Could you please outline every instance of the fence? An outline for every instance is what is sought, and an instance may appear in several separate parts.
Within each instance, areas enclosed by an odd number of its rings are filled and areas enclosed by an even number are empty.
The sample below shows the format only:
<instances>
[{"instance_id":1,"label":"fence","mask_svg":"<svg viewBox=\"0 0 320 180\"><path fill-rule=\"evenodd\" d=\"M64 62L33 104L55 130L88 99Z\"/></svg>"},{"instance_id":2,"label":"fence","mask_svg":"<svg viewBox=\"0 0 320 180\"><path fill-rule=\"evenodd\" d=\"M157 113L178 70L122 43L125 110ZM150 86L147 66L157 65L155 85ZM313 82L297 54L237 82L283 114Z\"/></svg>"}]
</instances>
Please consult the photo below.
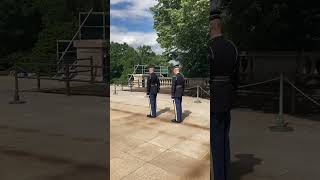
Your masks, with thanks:
<instances>
[{"instance_id":1,"label":"fence","mask_svg":"<svg viewBox=\"0 0 320 180\"><path fill-rule=\"evenodd\" d=\"M13 72L15 84L14 93L14 97L12 102L9 103L13 104L22 103L19 94L23 90L20 90L21 83L19 83L19 79L32 79L36 80L36 88L32 87L32 83L28 82L25 86L23 92L28 91L33 91L50 92L64 94L68 96L73 94L80 95L84 95L109 96L109 86L107 82L102 79L104 78L97 76L96 72L105 67L94 65L93 64L92 58L89 59L79 59L76 61L89 61L91 65L67 64L62 64L38 63L14 63L14 65L11 69L11 72ZM61 69L57 73L56 69Z\"/></svg>"},{"instance_id":2,"label":"fence","mask_svg":"<svg viewBox=\"0 0 320 180\"><path fill-rule=\"evenodd\" d=\"M300 93L303 97L315 105L318 109L320 112L320 102L319 102L315 99L297 87L297 86L281 73L280 72L280 76L275 78L270 79L263 81L239 86L239 91L246 88L254 87L264 85L278 81L279 81L279 85L278 89L276 89L279 93L278 92L279 98L278 96L279 101L278 102L279 106L278 113L278 117L276 121L274 126L273 126L269 128L273 131L290 131L294 130L290 127L289 128L287 123L285 123L283 116L284 98L285 94L284 87L285 83L286 83L290 86L296 91ZM201 103L200 97L203 97L202 93L203 94L208 97L210 97L210 88L209 90L205 90L206 86L207 88L209 84L209 79L199 79L195 78L195 79L190 78L189 80L187 77L186 82L186 91L193 90L197 90L195 91L196 95L196 98L195 103ZM161 86L166 87L171 86L171 78L160 78L159 77ZM113 94L117 94L117 84L115 84ZM290 92L292 93L291 97L295 100L296 96L295 92ZM121 84L121 90L123 90L124 83L118 82L118 84ZM194 85L196 86L190 86L192 85L190 84Z\"/></svg>"},{"instance_id":3,"label":"fence","mask_svg":"<svg viewBox=\"0 0 320 180\"><path fill-rule=\"evenodd\" d=\"M204 87L209 87L209 79L207 78L185 78L185 86L188 87L194 87L198 85ZM146 83L148 78L148 76L143 76L143 77L136 80L133 79L131 83L132 86L135 87L140 87L144 88L146 87ZM159 77L160 85L160 86L165 87L170 87L172 84L172 77Z\"/></svg>"}]
</instances>

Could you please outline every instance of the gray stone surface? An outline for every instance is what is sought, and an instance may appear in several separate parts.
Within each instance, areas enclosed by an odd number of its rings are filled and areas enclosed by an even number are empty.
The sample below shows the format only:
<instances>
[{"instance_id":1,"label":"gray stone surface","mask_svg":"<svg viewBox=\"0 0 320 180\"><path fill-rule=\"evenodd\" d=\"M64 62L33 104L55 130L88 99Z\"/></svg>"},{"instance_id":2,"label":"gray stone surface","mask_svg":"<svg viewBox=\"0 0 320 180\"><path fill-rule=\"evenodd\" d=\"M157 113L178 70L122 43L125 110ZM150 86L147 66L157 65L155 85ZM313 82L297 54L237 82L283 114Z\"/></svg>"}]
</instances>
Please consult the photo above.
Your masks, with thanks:
<instances>
[{"instance_id":1,"label":"gray stone surface","mask_svg":"<svg viewBox=\"0 0 320 180\"><path fill-rule=\"evenodd\" d=\"M169 95L162 94L158 95L158 109L161 113L157 119L148 119L144 117L148 112L148 100L144 97L144 93L135 92L119 91L117 95L111 96L111 141L115 135L118 141L127 136L131 137L136 140L128 144L123 140L123 144L126 148L121 149L126 153L131 149L147 142L168 150L161 153L153 159L132 170L124 179L131 179L137 177L168 177L168 179L197 179L201 178L208 179L208 171L210 155L203 153L208 150L209 142L209 101L201 99L202 103L198 104L193 103L193 98L185 97L183 103L184 110L190 111L188 116L182 125L173 124L169 122L173 117L173 111ZM312 119L317 121L313 121L288 115L284 115L284 119L289 123L289 126L294 128L293 132L282 133L271 132L269 129L277 118L277 114L270 114L254 111L247 109L234 109L232 113L231 131L230 136L231 140L232 162L232 180L314 180L320 178L320 171L318 170L320 159L320 147L319 143L320 133L320 119ZM160 167L160 169L157 174L152 172ZM113 143L111 142L111 153L113 148ZM138 141L138 137L142 138Z\"/></svg>"},{"instance_id":2,"label":"gray stone surface","mask_svg":"<svg viewBox=\"0 0 320 180\"><path fill-rule=\"evenodd\" d=\"M0 180L78 180L105 179L106 175L105 163L108 152L107 146L109 139L105 130L107 109L106 98L97 97L75 96L68 97L64 95L37 93L26 91L37 86L35 80L21 80L21 89L25 90L20 94L21 100L26 100L27 104L13 105L7 103L13 99L13 79L0 75ZM119 94L111 97L112 106L110 164L117 169L110 173L111 179L200 179L208 179L208 171L210 155L203 152L208 150L209 142L209 126L208 101L202 100L201 104L193 104L193 98L188 97L184 98L183 106L187 116L183 125L169 123L174 114L169 95L159 94L159 118L150 120L145 117L148 112L147 100L142 93L119 92ZM276 118L276 114L267 114L246 109L237 109L232 112L231 140L233 180L316 180L320 178L319 164L320 160L319 152L320 122L284 115L285 119L295 131L287 133L278 133L270 132L268 127L272 125ZM64 83L44 81L42 86L51 87L63 87ZM149 148L154 149L144 157L140 156ZM186 145L196 143L193 148Z\"/></svg>"},{"instance_id":3,"label":"gray stone surface","mask_svg":"<svg viewBox=\"0 0 320 180\"><path fill-rule=\"evenodd\" d=\"M209 101L204 99L202 104L193 104L193 98L186 97L183 101L183 106L185 119L183 124L174 124L169 121L175 117L173 111L172 102L169 95L159 94L158 103L158 117L154 119L150 119L145 116L149 113L148 99L144 97L144 93L133 93L121 91L116 95L111 95L111 119L110 123L111 127L111 179L166 179L170 180L187 179L209 179L210 175L209 135Z\"/></svg>"},{"instance_id":4,"label":"gray stone surface","mask_svg":"<svg viewBox=\"0 0 320 180\"><path fill-rule=\"evenodd\" d=\"M106 132L107 118L107 98L88 96L72 96L68 97L64 95L39 93L24 91L20 93L20 98L27 102L23 104L12 105L7 103L12 100L13 79L11 78L0 76L0 159L0 180L51 180L55 179L64 180L74 180L107 179L107 159L109 139ZM29 80L23 79L19 81L21 90L29 90L35 87L35 80ZM58 87L60 83L53 81L43 81L43 85L47 87Z\"/></svg>"}]
</instances>

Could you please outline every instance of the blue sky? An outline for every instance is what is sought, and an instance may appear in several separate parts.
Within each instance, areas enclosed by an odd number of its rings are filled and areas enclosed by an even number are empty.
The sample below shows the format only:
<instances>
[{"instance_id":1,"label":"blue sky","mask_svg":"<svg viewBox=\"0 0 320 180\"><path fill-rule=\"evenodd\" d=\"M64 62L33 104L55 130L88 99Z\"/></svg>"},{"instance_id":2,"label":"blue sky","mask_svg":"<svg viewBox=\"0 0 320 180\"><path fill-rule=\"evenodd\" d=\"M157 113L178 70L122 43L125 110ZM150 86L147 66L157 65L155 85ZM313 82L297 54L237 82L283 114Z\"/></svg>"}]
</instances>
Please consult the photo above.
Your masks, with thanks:
<instances>
[{"instance_id":1,"label":"blue sky","mask_svg":"<svg viewBox=\"0 0 320 180\"><path fill-rule=\"evenodd\" d=\"M111 0L111 11L110 9L111 17L111 41L121 43L127 42L131 47L137 47L141 45L150 45L155 52L159 53L163 52L159 45L156 41L157 35L153 27L153 17L152 12L148 9L153 6L158 2L155 0Z\"/></svg>"}]
</instances>

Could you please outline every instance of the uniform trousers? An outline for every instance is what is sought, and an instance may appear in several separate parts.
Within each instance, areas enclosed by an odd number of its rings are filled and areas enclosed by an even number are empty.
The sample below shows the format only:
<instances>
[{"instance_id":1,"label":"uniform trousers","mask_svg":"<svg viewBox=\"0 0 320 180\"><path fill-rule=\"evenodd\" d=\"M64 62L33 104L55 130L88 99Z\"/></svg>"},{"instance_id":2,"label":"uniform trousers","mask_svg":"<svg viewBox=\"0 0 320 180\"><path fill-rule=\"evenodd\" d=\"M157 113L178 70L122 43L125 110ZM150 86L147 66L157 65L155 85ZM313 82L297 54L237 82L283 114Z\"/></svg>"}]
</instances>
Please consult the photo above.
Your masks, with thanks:
<instances>
[{"instance_id":1,"label":"uniform trousers","mask_svg":"<svg viewBox=\"0 0 320 180\"><path fill-rule=\"evenodd\" d=\"M211 152L213 163L214 176L214 180L231 180L230 176L231 176L230 170L231 166L230 159L230 145L229 140L230 122L231 120L230 111L226 111L228 112L211 112L210 132L210 136Z\"/></svg>"},{"instance_id":2,"label":"uniform trousers","mask_svg":"<svg viewBox=\"0 0 320 180\"><path fill-rule=\"evenodd\" d=\"M152 94L149 96L150 100L150 109L151 107L150 111L150 115L154 117L156 117L157 105L157 94Z\"/></svg>"}]
</instances>

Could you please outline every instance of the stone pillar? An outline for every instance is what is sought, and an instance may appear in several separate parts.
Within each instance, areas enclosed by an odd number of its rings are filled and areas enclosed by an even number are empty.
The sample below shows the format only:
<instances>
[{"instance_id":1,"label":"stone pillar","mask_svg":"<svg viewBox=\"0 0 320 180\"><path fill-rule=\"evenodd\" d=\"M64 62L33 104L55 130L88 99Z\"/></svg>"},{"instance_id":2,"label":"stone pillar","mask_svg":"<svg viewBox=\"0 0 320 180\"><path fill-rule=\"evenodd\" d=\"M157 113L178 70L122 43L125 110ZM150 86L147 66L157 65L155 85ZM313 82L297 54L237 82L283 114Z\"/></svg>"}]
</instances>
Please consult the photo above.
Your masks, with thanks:
<instances>
[{"instance_id":1,"label":"stone pillar","mask_svg":"<svg viewBox=\"0 0 320 180\"><path fill-rule=\"evenodd\" d=\"M106 49L106 41L102 40L78 40L74 41L74 46L77 50L77 59L84 59L92 57L93 59L93 65L100 66L104 67L106 63L107 65L106 59L104 57ZM94 75L96 76L96 80L102 80L105 75L106 72L101 68L94 68ZM78 64L81 65L90 65L90 61L88 60L83 60L85 61L80 60ZM80 75L90 76L90 72L84 73L81 72ZM81 70L88 70L91 68L86 68L81 67L77 69Z\"/></svg>"},{"instance_id":2,"label":"stone pillar","mask_svg":"<svg viewBox=\"0 0 320 180\"><path fill-rule=\"evenodd\" d=\"M134 87L143 87L145 85L146 85L145 79L146 81L145 77L149 76L148 75L140 74L135 74L133 75L134 81Z\"/></svg>"}]
</instances>

